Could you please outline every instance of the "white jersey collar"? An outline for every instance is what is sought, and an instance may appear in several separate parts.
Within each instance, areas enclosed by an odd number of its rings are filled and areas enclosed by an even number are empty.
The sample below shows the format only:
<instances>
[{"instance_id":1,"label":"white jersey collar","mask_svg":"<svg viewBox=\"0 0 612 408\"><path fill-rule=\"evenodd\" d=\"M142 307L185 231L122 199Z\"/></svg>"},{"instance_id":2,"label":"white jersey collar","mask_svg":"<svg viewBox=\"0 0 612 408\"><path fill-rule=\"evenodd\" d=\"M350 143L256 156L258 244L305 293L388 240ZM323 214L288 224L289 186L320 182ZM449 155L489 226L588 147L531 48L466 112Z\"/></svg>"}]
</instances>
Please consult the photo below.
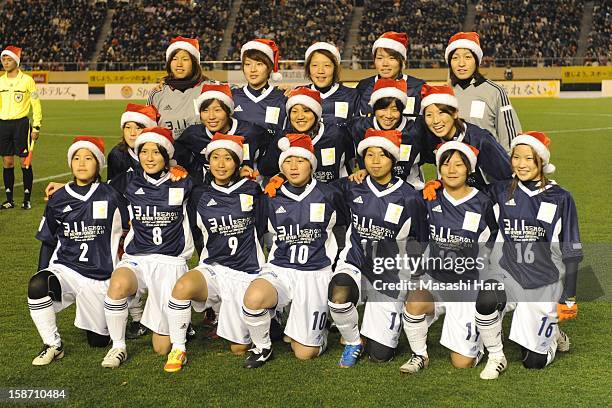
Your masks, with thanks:
<instances>
[{"instance_id":1,"label":"white jersey collar","mask_svg":"<svg viewBox=\"0 0 612 408\"><path fill-rule=\"evenodd\" d=\"M257 97L252 94L249 90L247 85L243 87L243 90L245 94L249 99L255 103L258 103L265 99L274 89L274 87L270 85L269 85L267 89L261 93L261 95Z\"/></svg>"},{"instance_id":2,"label":"white jersey collar","mask_svg":"<svg viewBox=\"0 0 612 408\"><path fill-rule=\"evenodd\" d=\"M84 202L88 200L93 194L95 192L99 185L99 183L92 183L92 184L87 194L83 195L79 194L73 190L70 186L73 183L69 183L64 186L64 187L67 193L71 196L79 200Z\"/></svg>"},{"instance_id":3,"label":"white jersey collar","mask_svg":"<svg viewBox=\"0 0 612 408\"><path fill-rule=\"evenodd\" d=\"M381 191L378 190L371 179L371 176L368 175L366 179L367 184L370 189L375 195L375 196L379 198L387 195L392 193L398 189L400 188L403 183L403 180L399 178L394 178L397 180L392 186Z\"/></svg>"},{"instance_id":4,"label":"white jersey collar","mask_svg":"<svg viewBox=\"0 0 612 408\"><path fill-rule=\"evenodd\" d=\"M310 194L316 185L317 184L317 180L313 178L312 181L301 194L297 195L293 193L286 188L284 184L281 186L281 190L283 194L292 199L295 201L301 202L302 200Z\"/></svg>"}]
</instances>

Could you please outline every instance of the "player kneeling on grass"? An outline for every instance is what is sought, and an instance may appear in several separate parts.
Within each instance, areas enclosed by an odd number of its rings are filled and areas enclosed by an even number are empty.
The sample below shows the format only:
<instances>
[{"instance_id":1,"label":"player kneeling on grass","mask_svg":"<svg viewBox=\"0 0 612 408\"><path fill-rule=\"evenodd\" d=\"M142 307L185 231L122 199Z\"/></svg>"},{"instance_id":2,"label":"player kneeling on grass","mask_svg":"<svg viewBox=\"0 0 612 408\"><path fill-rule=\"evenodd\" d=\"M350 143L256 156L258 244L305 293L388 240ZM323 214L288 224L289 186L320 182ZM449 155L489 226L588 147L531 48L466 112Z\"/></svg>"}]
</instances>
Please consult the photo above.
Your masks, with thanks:
<instances>
[{"instance_id":1,"label":"player kneeling on grass","mask_svg":"<svg viewBox=\"0 0 612 408\"><path fill-rule=\"evenodd\" d=\"M134 143L143 169L126 173L112 180L110 184L118 190L123 192L131 208L131 228L125 240L125 254L112 275L104 305L106 319L113 345L102 362L102 367L115 368L127 359L125 333L128 314L128 297L133 297L144 290L149 290L141 322L153 332L152 341L154 352L164 356L171 350L167 317L167 307L172 288L176 282L187 270L186 261L192 257L193 243L186 207L192 188L192 181L188 178L175 182L170 179L169 163L174 153L172 132L164 128L145 128Z\"/></svg>"},{"instance_id":2,"label":"player kneeling on grass","mask_svg":"<svg viewBox=\"0 0 612 408\"><path fill-rule=\"evenodd\" d=\"M268 260L258 278L252 281L244 296L243 317L254 346L244 364L244 368L258 368L265 364L272 356L270 335L271 309L282 308L292 303L284 334L291 338L291 345L296 357L302 360L314 359L325 350L327 342L327 288L332 273L331 266L337 254L337 244L332 230L335 225L344 223L342 196L336 188L317 181L312 176L318 165L310 136L303 134L289 134L277 142L282 151L278 161L283 176L274 176L266 188L266 193L272 197L266 199L267 226L273 237L273 243Z\"/></svg>"},{"instance_id":3,"label":"player kneeling on grass","mask_svg":"<svg viewBox=\"0 0 612 408\"><path fill-rule=\"evenodd\" d=\"M353 367L365 348L361 335L366 338L365 347L372 362L389 362L394 356L397 347L401 325L401 317L406 291L399 289L397 284L402 282L402 274L409 268L395 268L395 261L391 267L383 267L378 261L395 260L400 254L421 256L421 244L426 238L424 206L417 192L405 181L393 175L392 170L400 156L401 132L397 130L382 130L368 129L357 149L369 174L363 183L353 184L344 179L338 182L343 191L344 201L349 207L351 223L347 232L347 245L341 253L328 289L328 303L331 315L346 345L339 362L339 367ZM357 305L360 301L365 303L361 334L359 330Z\"/></svg>"},{"instance_id":4,"label":"player kneeling on grass","mask_svg":"<svg viewBox=\"0 0 612 408\"><path fill-rule=\"evenodd\" d=\"M101 138L77 137L68 150L68 161L75 179L63 187L49 200L36 237L42 242L37 273L30 280L28 286L28 304L31 316L44 344L43 349L33 361L33 365L46 365L64 356L64 350L57 326L55 313L76 302L75 326L85 330L89 345L93 347L106 347L110 340L104 316L104 298L112 272L119 259L119 249L123 231L127 230L129 217L125 199L109 185L100 183L99 171L104 164L104 142Z\"/></svg>"},{"instance_id":5,"label":"player kneeling on grass","mask_svg":"<svg viewBox=\"0 0 612 408\"><path fill-rule=\"evenodd\" d=\"M409 293L403 316L403 326L413 354L411 358L399 370L404 373L415 373L428 366L427 340L428 328L441 314L445 314L440 343L450 350L451 364L457 368L469 368L477 365L482 356L481 340L475 324L475 301L477 292L474 288L479 278L479 272L488 265L487 255L489 250L484 243L493 244L498 228L493 211L493 204L487 195L467 183L469 174L475 171L478 151L473 147L459 141L449 141L437 147L436 162L444 189L434 197L426 197L427 219L429 230L429 244L424 255L423 269L425 273L421 277L417 287Z\"/></svg>"},{"instance_id":6,"label":"player kneeling on grass","mask_svg":"<svg viewBox=\"0 0 612 408\"><path fill-rule=\"evenodd\" d=\"M576 207L572 195L546 176L555 170L550 161L549 138L541 132L528 132L518 136L512 140L511 164L515 175L512 180L495 183L490 190L499 227L497 242L491 254L492 274L492 283L503 283L503 289L480 290L476 304L476 324L489 354L487 365L480 375L481 379L496 379L506 368L507 362L503 352L502 335L502 320L504 311L515 309L509 338L520 345L523 367L541 369L552 362L557 351L569 351L569 339L558 327L558 321L576 316L577 308L575 303L577 271L582 255Z\"/></svg>"},{"instance_id":7,"label":"player kneeling on grass","mask_svg":"<svg viewBox=\"0 0 612 408\"><path fill-rule=\"evenodd\" d=\"M168 303L168 320L172 350L164 367L167 372L178 372L187 361L185 347L187 326L191 318L191 306L200 312L221 302L218 320L217 334L231 342L231 352L241 355L247 351L251 342L248 330L241 316L242 301L247 287L257 275L265 258L258 241L266 221L262 213L263 207L261 187L256 182L240 177L240 167L243 157L243 137L216 133L204 151L210 166L207 183L194 188L188 206L194 236L203 235L204 246L199 266L183 275L176 283Z\"/></svg>"}]
</instances>

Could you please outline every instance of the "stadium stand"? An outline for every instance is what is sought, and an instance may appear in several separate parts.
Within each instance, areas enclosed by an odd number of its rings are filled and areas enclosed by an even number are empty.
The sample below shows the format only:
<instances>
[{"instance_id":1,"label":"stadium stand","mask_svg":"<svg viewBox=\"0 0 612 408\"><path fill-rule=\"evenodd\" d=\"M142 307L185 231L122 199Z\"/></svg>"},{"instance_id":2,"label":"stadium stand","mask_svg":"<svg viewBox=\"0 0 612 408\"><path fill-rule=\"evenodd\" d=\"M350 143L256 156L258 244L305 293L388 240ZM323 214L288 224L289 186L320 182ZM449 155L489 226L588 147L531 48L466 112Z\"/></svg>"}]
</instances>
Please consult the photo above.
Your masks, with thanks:
<instances>
[{"instance_id":1,"label":"stadium stand","mask_svg":"<svg viewBox=\"0 0 612 408\"><path fill-rule=\"evenodd\" d=\"M593 17L593 25L588 40L589 44L585 58L585 65L612 65L612 43L610 40L612 37L612 0L599 0L595 2Z\"/></svg>"}]
</instances>

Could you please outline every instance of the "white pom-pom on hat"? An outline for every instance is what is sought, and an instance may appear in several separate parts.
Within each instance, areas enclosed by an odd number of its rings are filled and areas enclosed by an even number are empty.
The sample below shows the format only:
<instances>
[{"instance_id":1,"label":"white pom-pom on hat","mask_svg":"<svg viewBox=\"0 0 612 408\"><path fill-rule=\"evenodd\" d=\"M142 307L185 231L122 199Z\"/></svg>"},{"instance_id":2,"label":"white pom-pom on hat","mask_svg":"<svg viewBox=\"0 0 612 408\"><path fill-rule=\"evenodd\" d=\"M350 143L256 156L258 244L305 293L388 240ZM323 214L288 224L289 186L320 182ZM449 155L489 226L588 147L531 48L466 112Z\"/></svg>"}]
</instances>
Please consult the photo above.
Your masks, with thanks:
<instances>
[{"instance_id":1,"label":"white pom-pom on hat","mask_svg":"<svg viewBox=\"0 0 612 408\"><path fill-rule=\"evenodd\" d=\"M287 137L283 137L279 139L278 143L277 143L280 150L282 151L286 151L291 147L289 139Z\"/></svg>"}]
</instances>

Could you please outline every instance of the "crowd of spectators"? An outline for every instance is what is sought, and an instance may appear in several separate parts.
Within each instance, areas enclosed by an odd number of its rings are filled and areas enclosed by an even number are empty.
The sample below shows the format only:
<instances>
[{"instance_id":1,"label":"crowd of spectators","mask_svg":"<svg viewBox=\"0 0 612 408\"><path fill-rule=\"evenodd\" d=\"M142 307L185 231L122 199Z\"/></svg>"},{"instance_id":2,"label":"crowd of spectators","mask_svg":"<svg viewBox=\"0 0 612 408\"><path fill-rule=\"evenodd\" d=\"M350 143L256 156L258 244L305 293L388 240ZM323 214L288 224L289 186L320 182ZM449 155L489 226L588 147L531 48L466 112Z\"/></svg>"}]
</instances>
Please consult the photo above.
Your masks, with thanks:
<instances>
[{"instance_id":1,"label":"crowd of spectators","mask_svg":"<svg viewBox=\"0 0 612 408\"><path fill-rule=\"evenodd\" d=\"M240 57L240 48L246 42L255 38L267 38L272 39L278 44L281 58L293 60L303 59L306 49L315 41L326 41L334 43L342 52L349 27L353 8L351 0L339 0L333 1L317 0L244 0L236 19L236 23L226 59L238 61Z\"/></svg>"},{"instance_id":2,"label":"crowd of spectators","mask_svg":"<svg viewBox=\"0 0 612 408\"><path fill-rule=\"evenodd\" d=\"M7 0L0 13L0 47L12 44L23 48L22 61L25 68L32 69L71 70L83 68L91 59L99 33L107 12L106 5L102 3L95 3L85 0L63 0L55 1L33 0Z\"/></svg>"},{"instance_id":3,"label":"crowd of spectators","mask_svg":"<svg viewBox=\"0 0 612 408\"><path fill-rule=\"evenodd\" d=\"M493 64L498 65L536 65L540 66L557 65L573 65L577 50L584 5L584 0L539 0L505 1L479 0L476 5L475 30L479 32L481 39L481 44L484 54L483 65Z\"/></svg>"},{"instance_id":4,"label":"crowd of spectators","mask_svg":"<svg viewBox=\"0 0 612 408\"><path fill-rule=\"evenodd\" d=\"M612 65L612 0L596 0L594 6L592 30L589 35L588 42L588 48L585 57L584 65L600 65L598 66Z\"/></svg>"}]
</instances>

